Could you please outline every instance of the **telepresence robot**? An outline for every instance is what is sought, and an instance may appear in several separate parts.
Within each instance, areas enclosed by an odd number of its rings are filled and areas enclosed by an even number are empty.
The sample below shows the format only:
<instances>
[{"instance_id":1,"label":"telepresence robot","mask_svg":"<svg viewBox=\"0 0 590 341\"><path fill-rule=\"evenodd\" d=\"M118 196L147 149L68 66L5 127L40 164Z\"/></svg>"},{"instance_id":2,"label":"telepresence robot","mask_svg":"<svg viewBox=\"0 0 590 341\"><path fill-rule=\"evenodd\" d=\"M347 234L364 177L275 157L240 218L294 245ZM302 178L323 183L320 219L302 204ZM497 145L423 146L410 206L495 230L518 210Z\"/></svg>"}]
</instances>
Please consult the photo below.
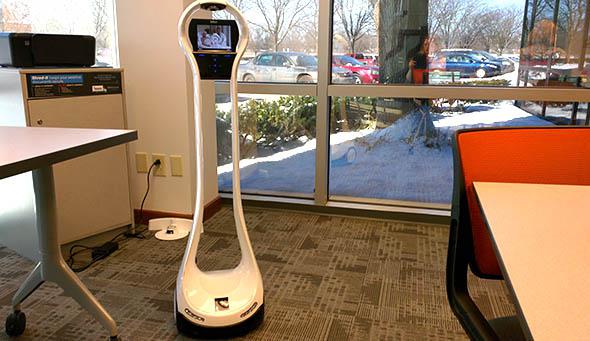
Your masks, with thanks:
<instances>
[{"instance_id":1,"label":"telepresence robot","mask_svg":"<svg viewBox=\"0 0 590 341\"><path fill-rule=\"evenodd\" d=\"M186 8L179 21L179 41L193 72L197 178L196 187L196 204L192 228L177 280L175 296L175 315L177 327L181 333L204 337L210 337L240 335L254 328L262 322L264 315L264 300L262 279L249 238L243 213L240 188L238 112L237 93L237 74L239 62L248 44L249 32L246 21L238 10L224 0L198 0ZM230 90L232 109L233 209L241 253L241 261L236 268L216 271L204 272L196 266L196 258L200 235L203 231L204 191L204 165L202 93L199 88L202 80L230 80ZM192 19L198 11L210 12L225 10L237 20Z\"/></svg>"}]
</instances>

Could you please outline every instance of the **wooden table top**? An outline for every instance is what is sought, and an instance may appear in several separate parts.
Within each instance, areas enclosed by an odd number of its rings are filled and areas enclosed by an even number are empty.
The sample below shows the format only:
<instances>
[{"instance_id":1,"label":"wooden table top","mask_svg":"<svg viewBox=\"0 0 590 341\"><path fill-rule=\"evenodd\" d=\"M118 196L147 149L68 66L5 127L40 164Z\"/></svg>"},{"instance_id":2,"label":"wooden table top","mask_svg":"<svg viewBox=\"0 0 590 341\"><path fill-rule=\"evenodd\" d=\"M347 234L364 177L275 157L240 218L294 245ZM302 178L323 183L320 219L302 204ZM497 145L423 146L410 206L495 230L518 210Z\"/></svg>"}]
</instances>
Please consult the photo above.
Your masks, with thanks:
<instances>
[{"instance_id":1,"label":"wooden table top","mask_svg":"<svg viewBox=\"0 0 590 341\"><path fill-rule=\"evenodd\" d=\"M507 281L508 287L516 299L518 313L526 333L536 340L576 340L589 339L590 332L590 186L551 185L474 182L476 193L490 233L503 272Z\"/></svg>"}]
</instances>

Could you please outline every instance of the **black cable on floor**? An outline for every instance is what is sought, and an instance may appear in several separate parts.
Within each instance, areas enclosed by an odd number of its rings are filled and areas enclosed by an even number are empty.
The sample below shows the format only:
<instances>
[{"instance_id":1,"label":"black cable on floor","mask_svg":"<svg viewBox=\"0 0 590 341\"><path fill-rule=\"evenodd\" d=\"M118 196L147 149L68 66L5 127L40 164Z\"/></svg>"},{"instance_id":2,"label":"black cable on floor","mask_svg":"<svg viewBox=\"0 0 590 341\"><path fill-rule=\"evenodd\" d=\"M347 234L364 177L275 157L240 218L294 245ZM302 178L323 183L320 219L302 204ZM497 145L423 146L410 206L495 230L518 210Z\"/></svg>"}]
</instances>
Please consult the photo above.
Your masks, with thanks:
<instances>
[{"instance_id":1,"label":"black cable on floor","mask_svg":"<svg viewBox=\"0 0 590 341\"><path fill-rule=\"evenodd\" d=\"M74 267L75 259L74 261L74 256L83 252L91 252L100 248L100 246L87 246L79 244L75 244L70 248L68 257L66 262L73 272L80 272L85 270L97 262L107 257L108 254L98 256L86 264L80 267ZM131 238L146 239L144 234L148 229L147 225L140 232L131 233L127 231L121 232L114 237L108 242L121 242ZM150 190L150 176L154 167L161 165L161 161L157 158L149 168L147 175L147 188L141 204L139 218L137 224L141 224L143 220L143 208ZM81 250L74 251L77 247ZM124 237L120 240L116 240L122 237Z\"/></svg>"}]
</instances>

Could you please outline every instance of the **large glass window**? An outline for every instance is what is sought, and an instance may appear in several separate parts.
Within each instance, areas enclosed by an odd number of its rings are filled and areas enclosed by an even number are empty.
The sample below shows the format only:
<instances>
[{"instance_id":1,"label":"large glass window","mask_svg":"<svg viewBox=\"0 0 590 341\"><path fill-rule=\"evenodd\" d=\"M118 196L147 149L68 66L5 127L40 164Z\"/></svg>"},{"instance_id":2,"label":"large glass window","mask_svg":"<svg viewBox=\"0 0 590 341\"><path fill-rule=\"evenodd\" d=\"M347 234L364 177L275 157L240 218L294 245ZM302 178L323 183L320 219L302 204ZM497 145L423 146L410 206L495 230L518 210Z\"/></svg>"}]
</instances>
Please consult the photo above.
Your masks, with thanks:
<instances>
[{"instance_id":1,"label":"large glass window","mask_svg":"<svg viewBox=\"0 0 590 341\"><path fill-rule=\"evenodd\" d=\"M7 32L22 32L93 35L96 39L96 48L97 54L96 58L97 66L111 66L119 64L116 48L114 9L114 0L80 0L76 1L66 0L2 0L0 4L0 31Z\"/></svg>"},{"instance_id":2,"label":"large glass window","mask_svg":"<svg viewBox=\"0 0 590 341\"><path fill-rule=\"evenodd\" d=\"M334 0L333 36L333 63L353 72L358 83L453 85L494 86L586 86L590 68L588 62L588 2L584 0L513 0L505 1L483 0L411 0ZM341 61L346 56L352 57L357 61Z\"/></svg>"},{"instance_id":3,"label":"large glass window","mask_svg":"<svg viewBox=\"0 0 590 341\"><path fill-rule=\"evenodd\" d=\"M550 121L534 115L514 105L514 101L490 101L476 100L369 98L364 97L332 97L330 131L329 194L334 199L341 197L374 199L413 203L450 204L453 180L453 167L451 137L456 130L465 128L499 126L530 126L553 125Z\"/></svg>"},{"instance_id":4,"label":"large glass window","mask_svg":"<svg viewBox=\"0 0 590 341\"><path fill-rule=\"evenodd\" d=\"M240 94L239 103L240 122L241 184L243 193L305 197L312 198L314 192L316 116L316 98L309 96L292 96ZM227 94L219 94L217 98L217 129L218 183L220 192L232 192L231 123L230 115L231 105Z\"/></svg>"},{"instance_id":5,"label":"large glass window","mask_svg":"<svg viewBox=\"0 0 590 341\"><path fill-rule=\"evenodd\" d=\"M275 18L273 8L282 1L243 0L240 4L249 17L253 44L239 72L241 82L311 83L316 86L299 86L263 84L240 84L239 89L251 93L262 92L274 95L251 95L241 93L242 187L246 193L314 198L316 203L340 201L445 209L450 205L453 182L451 137L457 129L494 126L532 126L562 124L589 124L587 91L581 88L590 86L590 55L587 42L590 21L588 0L337 0L311 2L308 10L294 11L301 1L289 1L289 14L310 13L303 21L314 24L291 29L297 38L291 46L288 39L277 45L271 44L273 35L264 29L266 19ZM231 191L230 147L226 104L218 102L219 187L222 192ZM317 64L332 67L331 84L352 84L348 86L317 86ZM317 46L318 31L322 37L329 31L333 33L331 46ZM321 153L328 149L328 158L316 158L316 146ZM318 10L322 19L331 14L331 20L319 20L325 27L318 27ZM305 26L309 35L306 39L300 34ZM300 94L322 95L308 98ZM303 75L299 72L304 69L311 71Z\"/></svg>"}]
</instances>

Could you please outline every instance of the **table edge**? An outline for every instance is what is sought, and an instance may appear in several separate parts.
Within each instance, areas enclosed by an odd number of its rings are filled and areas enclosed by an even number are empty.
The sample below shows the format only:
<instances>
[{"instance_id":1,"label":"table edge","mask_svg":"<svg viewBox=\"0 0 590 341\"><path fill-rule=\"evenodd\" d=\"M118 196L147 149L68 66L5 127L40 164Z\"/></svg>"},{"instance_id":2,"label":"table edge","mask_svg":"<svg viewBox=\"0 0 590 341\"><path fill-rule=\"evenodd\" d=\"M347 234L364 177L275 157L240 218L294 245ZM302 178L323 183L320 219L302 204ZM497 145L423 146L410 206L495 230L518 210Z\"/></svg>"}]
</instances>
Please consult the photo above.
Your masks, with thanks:
<instances>
[{"instance_id":1,"label":"table edge","mask_svg":"<svg viewBox=\"0 0 590 341\"><path fill-rule=\"evenodd\" d=\"M488 235L490 238L493 246L494 252L505 281L507 287L514 300L513 304L514 304L520 324L527 339L534 340L530 327L519 301L507 270L491 228L486 216L477 191L476 183L506 183L504 182L495 182L473 181L474 190L476 198Z\"/></svg>"},{"instance_id":2,"label":"table edge","mask_svg":"<svg viewBox=\"0 0 590 341\"><path fill-rule=\"evenodd\" d=\"M6 178L36 169L72 159L133 141L138 139L138 135L137 130L122 130L124 133L72 147L29 159L5 165L0 169L0 179ZM50 160L52 162L46 162Z\"/></svg>"}]
</instances>

